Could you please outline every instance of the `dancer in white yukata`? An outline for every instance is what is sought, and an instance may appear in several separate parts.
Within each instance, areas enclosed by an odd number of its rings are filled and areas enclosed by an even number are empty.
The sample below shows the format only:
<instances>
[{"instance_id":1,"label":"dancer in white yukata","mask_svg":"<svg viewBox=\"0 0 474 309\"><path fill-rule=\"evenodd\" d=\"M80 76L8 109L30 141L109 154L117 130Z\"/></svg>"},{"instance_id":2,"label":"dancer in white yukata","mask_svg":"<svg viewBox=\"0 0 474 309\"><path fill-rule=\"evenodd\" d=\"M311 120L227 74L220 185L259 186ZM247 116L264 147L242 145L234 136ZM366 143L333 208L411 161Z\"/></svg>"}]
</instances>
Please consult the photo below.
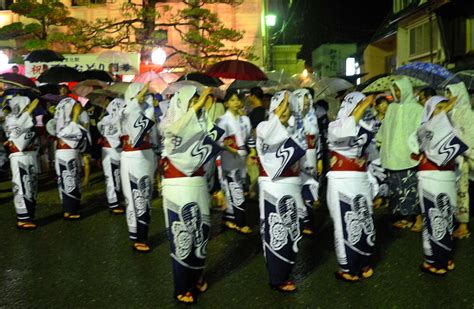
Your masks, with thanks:
<instances>
[{"instance_id":1,"label":"dancer in white yukata","mask_svg":"<svg viewBox=\"0 0 474 309\"><path fill-rule=\"evenodd\" d=\"M210 229L210 196L208 192L204 169L205 164L215 157L221 149L216 142L222 135L223 131L215 127L207 117L204 107L206 99L210 92L209 88L204 89L202 93L198 98L197 88L192 86L184 86L172 97L168 111L160 127L164 142L162 157L163 178L162 183L163 205L168 235L171 245L171 254L173 261L174 297L179 301L185 303L194 303L198 292L203 292L207 290L207 284L202 277L207 254L207 246Z\"/></svg>"},{"instance_id":2,"label":"dancer in white yukata","mask_svg":"<svg viewBox=\"0 0 474 309\"><path fill-rule=\"evenodd\" d=\"M7 139L5 145L9 153L10 164L12 175L12 187L14 198L14 204L17 216L17 228L22 229L33 229L37 227L33 222L35 216L37 188L37 154L34 139L35 141L34 125L32 113L38 103L37 99L30 103L30 98L22 96L15 96L8 102L11 112L6 116L5 123L5 131Z\"/></svg>"},{"instance_id":3,"label":"dancer in white yukata","mask_svg":"<svg viewBox=\"0 0 474 309\"><path fill-rule=\"evenodd\" d=\"M223 143L225 151L220 154L220 165L222 174L221 179L221 185L224 190L227 206L224 214L223 221L224 226L244 234L248 234L252 232L247 223L246 216L245 184L247 176L246 160L250 151L250 156L255 157L255 141L251 133L252 128L249 118L241 114L242 106L242 101L237 92L232 90L227 92L224 101L227 109L226 113L217 120L217 125L225 131Z\"/></svg>"},{"instance_id":4,"label":"dancer in white yukata","mask_svg":"<svg viewBox=\"0 0 474 309\"><path fill-rule=\"evenodd\" d=\"M295 119L291 115L289 104L290 92L282 91L275 94L272 98L269 113L269 120L262 122L257 126L256 133L257 138L256 143L260 167L259 188L259 202L261 226L261 234L266 264L269 274L270 288L285 292L292 292L296 290L295 283L290 280L291 271L296 261L296 255L298 251L298 242L301 238L302 221L305 208L301 193L300 166L299 162L306 152L298 142L301 138L296 135L298 131L289 132L289 123L294 123Z\"/></svg>"},{"instance_id":5,"label":"dancer in white yukata","mask_svg":"<svg viewBox=\"0 0 474 309\"><path fill-rule=\"evenodd\" d=\"M155 124L153 107L144 108L144 99L147 88L144 84L138 83L133 83L127 88L124 98L124 105L122 109L120 120L122 147L120 166L120 172L122 189L126 205L126 215L129 234L129 238L134 242L133 249L140 252L149 252L150 248L146 243L148 237L149 225L151 217L150 212L153 187L153 179L156 164L152 148L150 132Z\"/></svg>"},{"instance_id":6,"label":"dancer in white yukata","mask_svg":"<svg viewBox=\"0 0 474 309\"><path fill-rule=\"evenodd\" d=\"M293 113L296 119L296 129L301 132L297 135L303 138L300 142L306 150L304 156L301 161L301 167L302 193L305 205L303 234L310 235L314 233L313 228L314 222L313 203L318 200L318 192L319 184L317 180L317 163L319 155L319 131L317 117L313 105L312 97L308 89L299 89L293 92L294 99L294 103Z\"/></svg>"},{"instance_id":7,"label":"dancer in white yukata","mask_svg":"<svg viewBox=\"0 0 474 309\"><path fill-rule=\"evenodd\" d=\"M102 136L100 140L102 147L102 164L105 178L106 188L106 195L110 211L114 214L124 214L124 209L120 205L121 186L120 175L120 156L122 149L120 137L121 136L120 119L120 113L124 104L123 99L116 98L109 103L106 109L107 114L99 121L97 127Z\"/></svg>"},{"instance_id":8,"label":"dancer in white yukata","mask_svg":"<svg viewBox=\"0 0 474 309\"><path fill-rule=\"evenodd\" d=\"M426 102L422 124L416 133L412 149L415 154L421 153L417 158L420 162L418 169L418 186L424 225L423 234L423 249L425 257L420 269L425 272L436 275L445 275L448 270L454 270L453 253L453 241L454 217L457 198L455 167L455 159L466 151L468 147L460 138L460 136L453 127L447 114L453 107L456 102L456 97L449 99L438 96L434 96Z\"/></svg>"},{"instance_id":9,"label":"dancer in white yukata","mask_svg":"<svg viewBox=\"0 0 474 309\"><path fill-rule=\"evenodd\" d=\"M54 119L55 123L55 134L57 138L56 144L55 161L55 167L58 178L59 190L64 213L64 219L71 220L75 220L80 219L79 210L82 190L80 181L81 161L80 152L85 150L88 140L88 131L83 125L86 119L81 120L82 109L81 104L72 98L68 97L61 100L56 107ZM86 173L85 177L89 176Z\"/></svg>"},{"instance_id":10,"label":"dancer in white yukata","mask_svg":"<svg viewBox=\"0 0 474 309\"><path fill-rule=\"evenodd\" d=\"M330 171L327 175L328 179L327 201L334 228L335 248L340 270L336 272L336 277L345 281L354 282L360 280L360 274L365 278L371 277L373 273L369 260L372 253L375 240L375 229L372 217L372 194L367 172L367 158L365 151L373 137L373 132L362 119L367 109L373 102L373 97L367 97L359 92L354 92L347 95L344 99L337 115L337 119L329 124L328 133L328 139L331 158L331 166Z\"/></svg>"}]
</instances>

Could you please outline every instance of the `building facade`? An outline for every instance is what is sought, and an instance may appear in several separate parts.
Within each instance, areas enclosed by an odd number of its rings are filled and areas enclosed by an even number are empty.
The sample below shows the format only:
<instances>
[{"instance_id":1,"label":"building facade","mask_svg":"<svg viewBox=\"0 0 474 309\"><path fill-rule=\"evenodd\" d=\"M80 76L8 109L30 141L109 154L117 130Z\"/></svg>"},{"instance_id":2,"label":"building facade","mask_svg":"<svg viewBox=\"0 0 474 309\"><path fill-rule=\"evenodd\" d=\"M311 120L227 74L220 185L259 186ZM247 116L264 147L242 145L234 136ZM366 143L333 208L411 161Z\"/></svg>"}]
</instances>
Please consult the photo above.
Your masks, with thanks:
<instances>
[{"instance_id":1,"label":"building facade","mask_svg":"<svg viewBox=\"0 0 474 309\"><path fill-rule=\"evenodd\" d=\"M263 66L264 56L264 32L262 20L264 15L264 0L244 0L240 6L232 6L224 4L212 4L206 5L211 11L217 13L220 19L224 24L227 27L244 31L244 35L243 39L236 43L228 42L229 46L236 46L240 48L247 47L253 47L253 51L258 60L252 61L259 66ZM120 20L122 17L121 8L127 0L67 0L62 2L70 9L72 17L89 21L94 21L99 18L106 18ZM0 27L19 21L28 22L27 20L17 15L6 9L11 1L2 1L0 7ZM161 15L159 22L166 22L170 19L170 14L166 7L168 6L173 10L183 8L184 4L179 0L158 1L157 8ZM192 51L192 47L188 46L182 42L178 32L170 27L164 29L166 40L166 44L171 45L181 50ZM165 62L165 66L175 66L183 62L177 57L172 57ZM131 0L139 4L143 1Z\"/></svg>"},{"instance_id":2,"label":"building facade","mask_svg":"<svg viewBox=\"0 0 474 309\"><path fill-rule=\"evenodd\" d=\"M427 62L439 64L451 69L458 70L466 68L474 68L474 1L470 0L393 0L393 9L391 13L380 27L363 53L362 71L368 73L364 79L368 79L377 75L392 72L395 68L411 62Z\"/></svg>"}]
</instances>

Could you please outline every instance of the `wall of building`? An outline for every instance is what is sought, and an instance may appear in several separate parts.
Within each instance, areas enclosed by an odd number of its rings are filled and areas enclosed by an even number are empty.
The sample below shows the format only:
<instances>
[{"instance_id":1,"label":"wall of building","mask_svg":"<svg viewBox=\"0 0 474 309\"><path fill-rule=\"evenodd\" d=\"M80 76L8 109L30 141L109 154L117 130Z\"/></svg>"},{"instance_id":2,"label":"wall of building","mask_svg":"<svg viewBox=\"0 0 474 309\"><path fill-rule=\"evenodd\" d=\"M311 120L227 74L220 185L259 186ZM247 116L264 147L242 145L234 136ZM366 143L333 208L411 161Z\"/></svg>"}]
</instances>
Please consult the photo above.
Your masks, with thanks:
<instances>
[{"instance_id":1,"label":"wall of building","mask_svg":"<svg viewBox=\"0 0 474 309\"><path fill-rule=\"evenodd\" d=\"M305 67L304 61L300 59L297 59L297 55L300 51L303 45L276 45L272 47L272 52L273 70L285 72L289 76L302 73Z\"/></svg>"},{"instance_id":2,"label":"wall of building","mask_svg":"<svg viewBox=\"0 0 474 309\"><path fill-rule=\"evenodd\" d=\"M263 0L244 0L241 6L235 7L223 4L213 4L206 6L212 11L218 14L225 26L241 30L245 33L243 39L237 43L227 43L231 46L236 46L240 48L249 46L254 48L254 54L259 58L254 63L259 66L263 66L264 57L263 56L263 40L261 22L263 7ZM119 0L111 1L106 4L100 4L84 6L71 6L72 0L61 1L70 8L71 16L89 21L94 21L99 18L106 18L119 20L122 18L121 9L122 5L129 0ZM158 10L163 13L160 22L165 22L169 21L170 15L165 13L164 6L169 5L173 10L183 8L184 4L176 0L158 3ZM21 18L10 11L0 11L0 26L4 26L13 22L20 21L27 23L27 19ZM190 52L190 48L185 46L182 42L177 32L173 30L168 30L168 44L175 46L180 49L184 49ZM178 59L171 59L164 65L176 65L179 63ZM142 1L132 0L138 4Z\"/></svg>"},{"instance_id":3,"label":"wall of building","mask_svg":"<svg viewBox=\"0 0 474 309\"><path fill-rule=\"evenodd\" d=\"M352 56L356 53L357 49L357 44L324 44L319 47L313 51L312 56L312 61L314 70L318 75L323 76L330 76L345 75L345 66L346 58Z\"/></svg>"},{"instance_id":4,"label":"wall of building","mask_svg":"<svg viewBox=\"0 0 474 309\"><path fill-rule=\"evenodd\" d=\"M370 44L364 51L363 58L364 59L363 64L361 68L361 72L369 73L363 77L363 80L367 80L377 75L386 73L390 73L390 62L393 56L395 58L395 49L390 50L385 49L378 46L374 44Z\"/></svg>"}]
</instances>

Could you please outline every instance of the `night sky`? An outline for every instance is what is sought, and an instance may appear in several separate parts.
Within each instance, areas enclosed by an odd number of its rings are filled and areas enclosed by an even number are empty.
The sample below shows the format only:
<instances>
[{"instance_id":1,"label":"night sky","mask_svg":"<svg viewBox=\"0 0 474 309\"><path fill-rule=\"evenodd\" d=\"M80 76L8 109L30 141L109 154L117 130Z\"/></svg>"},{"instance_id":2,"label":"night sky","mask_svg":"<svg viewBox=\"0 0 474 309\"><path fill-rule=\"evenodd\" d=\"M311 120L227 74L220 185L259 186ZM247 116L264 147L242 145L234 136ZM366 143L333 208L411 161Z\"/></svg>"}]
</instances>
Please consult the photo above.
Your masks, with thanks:
<instances>
[{"instance_id":1,"label":"night sky","mask_svg":"<svg viewBox=\"0 0 474 309\"><path fill-rule=\"evenodd\" d=\"M325 43L368 43L375 32L384 21L391 10L393 0L293 0L293 4L290 10L287 9L289 0L269 0L270 11L277 13L279 22L275 28L275 30L281 29L283 20L287 20L287 26L277 37L277 44L304 44L300 57L310 63L312 50Z\"/></svg>"}]
</instances>

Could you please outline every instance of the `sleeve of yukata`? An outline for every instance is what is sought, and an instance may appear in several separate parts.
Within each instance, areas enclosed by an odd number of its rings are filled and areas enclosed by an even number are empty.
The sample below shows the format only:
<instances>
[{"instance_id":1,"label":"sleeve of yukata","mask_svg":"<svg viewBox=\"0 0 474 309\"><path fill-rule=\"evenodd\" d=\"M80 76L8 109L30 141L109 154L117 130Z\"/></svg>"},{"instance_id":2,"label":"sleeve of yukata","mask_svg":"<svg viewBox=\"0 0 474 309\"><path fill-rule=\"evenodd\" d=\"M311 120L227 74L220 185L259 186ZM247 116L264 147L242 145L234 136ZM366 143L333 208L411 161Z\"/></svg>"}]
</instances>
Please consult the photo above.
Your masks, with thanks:
<instances>
[{"instance_id":1,"label":"sleeve of yukata","mask_svg":"<svg viewBox=\"0 0 474 309\"><path fill-rule=\"evenodd\" d=\"M329 142L333 143L337 143L353 137L357 136L357 125L353 116L345 118L337 119L329 124L328 129L328 138Z\"/></svg>"}]
</instances>

